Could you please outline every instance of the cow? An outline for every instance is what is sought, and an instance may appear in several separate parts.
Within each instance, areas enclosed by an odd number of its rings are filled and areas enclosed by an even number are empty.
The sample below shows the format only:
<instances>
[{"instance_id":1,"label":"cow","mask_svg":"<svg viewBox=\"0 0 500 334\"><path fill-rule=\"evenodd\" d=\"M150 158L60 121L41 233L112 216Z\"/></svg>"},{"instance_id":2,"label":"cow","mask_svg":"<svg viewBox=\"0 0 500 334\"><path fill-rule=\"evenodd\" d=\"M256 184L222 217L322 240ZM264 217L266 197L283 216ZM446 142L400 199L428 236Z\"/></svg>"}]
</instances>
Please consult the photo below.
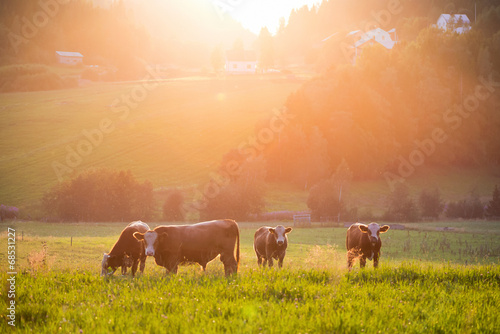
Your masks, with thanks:
<instances>
[{"instance_id":1,"label":"cow","mask_svg":"<svg viewBox=\"0 0 500 334\"><path fill-rule=\"evenodd\" d=\"M134 233L134 237L144 243L146 256L153 256L157 265L161 266L166 268L166 274L172 273L176 275L179 264L194 262L200 264L205 272L207 263L211 261L220 254L220 260L224 265L225 275L228 276L237 272L240 259L240 236L238 224L233 220L226 219L198 223L191 225L162 225L146 232L138 232ZM236 257L235 254L235 244L236 246Z\"/></svg>"},{"instance_id":2,"label":"cow","mask_svg":"<svg viewBox=\"0 0 500 334\"><path fill-rule=\"evenodd\" d=\"M259 267L262 263L265 268L267 262L269 267L273 267L273 258L278 261L279 268L282 268L283 264L283 260L285 256L288 242L287 234L291 232L292 228L280 225L274 228L265 226L258 229L254 235L254 248L257 258Z\"/></svg>"},{"instance_id":3,"label":"cow","mask_svg":"<svg viewBox=\"0 0 500 334\"><path fill-rule=\"evenodd\" d=\"M356 257L360 257L360 267L364 268L366 264L366 259L373 260L373 267L377 269L380 255L380 250L382 245L380 237L380 233L385 233L390 228L387 224L381 227L376 223L371 223L368 225L356 223L349 227L346 238L347 258L348 269L351 270L354 261Z\"/></svg>"},{"instance_id":4,"label":"cow","mask_svg":"<svg viewBox=\"0 0 500 334\"><path fill-rule=\"evenodd\" d=\"M143 243L134 238L133 234L137 232L146 232L151 228L145 223L140 221L136 221L129 224L121 233L118 239L108 254L104 253L102 263L102 269L101 276L112 275L119 266L122 270L122 275L126 275L127 267L132 267L132 275L134 277L140 260L140 269L141 273L144 271L146 258ZM108 273L110 267L113 271Z\"/></svg>"}]
</instances>

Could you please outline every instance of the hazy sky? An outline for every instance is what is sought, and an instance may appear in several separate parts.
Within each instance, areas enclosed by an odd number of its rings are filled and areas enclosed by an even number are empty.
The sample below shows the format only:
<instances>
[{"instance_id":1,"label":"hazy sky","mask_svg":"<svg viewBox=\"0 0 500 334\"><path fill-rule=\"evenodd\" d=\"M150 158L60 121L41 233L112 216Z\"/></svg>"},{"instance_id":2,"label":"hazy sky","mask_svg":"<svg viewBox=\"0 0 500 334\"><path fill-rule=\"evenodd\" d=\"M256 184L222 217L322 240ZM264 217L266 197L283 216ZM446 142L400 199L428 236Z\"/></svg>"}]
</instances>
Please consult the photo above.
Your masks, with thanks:
<instances>
[{"instance_id":1,"label":"hazy sky","mask_svg":"<svg viewBox=\"0 0 500 334\"><path fill-rule=\"evenodd\" d=\"M257 34L260 32L261 27L266 26L273 35L279 26L279 20L282 16L288 21L289 15L292 9L301 7L307 5L310 7L315 4L319 4L322 0L213 0L214 4L218 4L223 11L228 13L241 22L244 27Z\"/></svg>"}]
</instances>

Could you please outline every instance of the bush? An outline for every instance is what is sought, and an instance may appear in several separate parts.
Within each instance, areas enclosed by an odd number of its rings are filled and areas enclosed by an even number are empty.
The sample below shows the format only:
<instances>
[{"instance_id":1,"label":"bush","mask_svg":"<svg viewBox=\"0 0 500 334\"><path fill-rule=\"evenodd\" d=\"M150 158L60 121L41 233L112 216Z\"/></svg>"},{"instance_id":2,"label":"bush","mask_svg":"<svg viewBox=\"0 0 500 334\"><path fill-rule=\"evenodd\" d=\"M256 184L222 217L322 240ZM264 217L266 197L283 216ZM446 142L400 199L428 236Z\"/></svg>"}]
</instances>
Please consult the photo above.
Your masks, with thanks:
<instances>
[{"instance_id":1,"label":"bush","mask_svg":"<svg viewBox=\"0 0 500 334\"><path fill-rule=\"evenodd\" d=\"M398 184L395 189L391 194L389 198L388 209L384 214L383 219L389 221L414 221L418 220L418 213L417 208L413 200L410 196L408 187L402 184Z\"/></svg>"},{"instance_id":2,"label":"bush","mask_svg":"<svg viewBox=\"0 0 500 334\"><path fill-rule=\"evenodd\" d=\"M432 190L423 189L419 197L419 204L421 212L421 217L429 217L436 218L440 215L443 210L444 206L443 200L442 200L440 191L436 188Z\"/></svg>"},{"instance_id":3,"label":"bush","mask_svg":"<svg viewBox=\"0 0 500 334\"><path fill-rule=\"evenodd\" d=\"M17 219L19 214L19 209L16 207L11 206L7 206L2 204L1 206L0 204L0 221L2 221L6 219Z\"/></svg>"},{"instance_id":4,"label":"bush","mask_svg":"<svg viewBox=\"0 0 500 334\"><path fill-rule=\"evenodd\" d=\"M205 200L205 207L200 210L200 219L203 220L228 218L238 220L246 220L252 215L259 214L264 207L264 194L265 162L261 159L255 159L242 162L238 175L230 180L226 186L220 186L213 180L211 181L214 189L218 189L217 193Z\"/></svg>"},{"instance_id":5,"label":"bush","mask_svg":"<svg viewBox=\"0 0 500 334\"><path fill-rule=\"evenodd\" d=\"M71 221L117 221L148 220L152 217L154 208L153 189L152 184L148 181L141 183L137 182L130 171L113 171L102 169L86 171L73 179L60 184L44 195L42 202L45 210L50 217L56 217L62 220Z\"/></svg>"},{"instance_id":6,"label":"bush","mask_svg":"<svg viewBox=\"0 0 500 334\"><path fill-rule=\"evenodd\" d=\"M445 212L446 216L450 218L458 218L471 219L482 218L484 215L484 209L483 205L480 200L478 195L473 191L464 199L459 201L453 202L449 202L446 207Z\"/></svg>"},{"instance_id":7,"label":"bush","mask_svg":"<svg viewBox=\"0 0 500 334\"><path fill-rule=\"evenodd\" d=\"M495 185L495 188L493 192L492 199L488 204L486 208L486 215L490 217L500 217L500 192L497 185Z\"/></svg>"},{"instance_id":8,"label":"bush","mask_svg":"<svg viewBox=\"0 0 500 334\"><path fill-rule=\"evenodd\" d=\"M13 65L0 67L0 92L36 91L41 90L51 90L74 87L78 84L75 79L64 79L50 70L47 66L35 64L28 64L26 65Z\"/></svg>"},{"instance_id":9,"label":"bush","mask_svg":"<svg viewBox=\"0 0 500 334\"><path fill-rule=\"evenodd\" d=\"M176 221L184 221L185 218L183 206L184 202L184 197L181 191L177 189L174 189L169 191L167 198L163 206L163 216L164 220L169 222Z\"/></svg>"}]
</instances>

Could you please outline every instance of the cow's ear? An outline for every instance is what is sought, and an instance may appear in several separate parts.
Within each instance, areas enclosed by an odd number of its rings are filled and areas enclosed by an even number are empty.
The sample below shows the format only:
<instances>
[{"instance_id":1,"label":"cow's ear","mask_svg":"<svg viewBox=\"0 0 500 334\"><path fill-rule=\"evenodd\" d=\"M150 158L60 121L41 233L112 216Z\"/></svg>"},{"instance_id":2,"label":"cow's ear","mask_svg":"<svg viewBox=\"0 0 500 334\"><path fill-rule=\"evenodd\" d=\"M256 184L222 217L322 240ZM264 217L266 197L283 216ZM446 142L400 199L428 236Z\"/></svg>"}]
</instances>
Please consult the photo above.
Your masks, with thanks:
<instances>
[{"instance_id":1,"label":"cow's ear","mask_svg":"<svg viewBox=\"0 0 500 334\"><path fill-rule=\"evenodd\" d=\"M384 233L387 232L388 229L389 231L390 227L389 225L385 225L380 228L380 233Z\"/></svg>"},{"instance_id":2,"label":"cow's ear","mask_svg":"<svg viewBox=\"0 0 500 334\"><path fill-rule=\"evenodd\" d=\"M140 241L144 240L144 233L136 232L134 232L133 235L136 239Z\"/></svg>"},{"instance_id":3,"label":"cow's ear","mask_svg":"<svg viewBox=\"0 0 500 334\"><path fill-rule=\"evenodd\" d=\"M275 229L273 228L269 228L269 232L272 234L275 234Z\"/></svg>"},{"instance_id":4,"label":"cow's ear","mask_svg":"<svg viewBox=\"0 0 500 334\"><path fill-rule=\"evenodd\" d=\"M293 230L292 229L291 227L287 227L285 230L285 234L288 233L289 233Z\"/></svg>"},{"instance_id":5,"label":"cow's ear","mask_svg":"<svg viewBox=\"0 0 500 334\"><path fill-rule=\"evenodd\" d=\"M359 229L364 233L368 233L368 226L364 225L365 224L362 224L358 225Z\"/></svg>"}]
</instances>

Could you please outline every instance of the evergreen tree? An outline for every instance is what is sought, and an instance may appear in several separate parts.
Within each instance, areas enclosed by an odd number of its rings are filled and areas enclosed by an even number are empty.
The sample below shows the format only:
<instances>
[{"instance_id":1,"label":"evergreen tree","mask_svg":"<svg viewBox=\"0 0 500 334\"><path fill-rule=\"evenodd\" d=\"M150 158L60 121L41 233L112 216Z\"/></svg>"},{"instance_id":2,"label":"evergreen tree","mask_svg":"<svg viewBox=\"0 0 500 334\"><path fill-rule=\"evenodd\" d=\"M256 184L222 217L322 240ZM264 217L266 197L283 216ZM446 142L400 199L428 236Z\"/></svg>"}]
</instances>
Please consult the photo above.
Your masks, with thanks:
<instances>
[{"instance_id":1,"label":"evergreen tree","mask_svg":"<svg viewBox=\"0 0 500 334\"><path fill-rule=\"evenodd\" d=\"M500 217L500 192L497 185L495 185L495 190L494 188L492 200L488 203L486 210L486 212L487 216L494 217Z\"/></svg>"}]
</instances>

